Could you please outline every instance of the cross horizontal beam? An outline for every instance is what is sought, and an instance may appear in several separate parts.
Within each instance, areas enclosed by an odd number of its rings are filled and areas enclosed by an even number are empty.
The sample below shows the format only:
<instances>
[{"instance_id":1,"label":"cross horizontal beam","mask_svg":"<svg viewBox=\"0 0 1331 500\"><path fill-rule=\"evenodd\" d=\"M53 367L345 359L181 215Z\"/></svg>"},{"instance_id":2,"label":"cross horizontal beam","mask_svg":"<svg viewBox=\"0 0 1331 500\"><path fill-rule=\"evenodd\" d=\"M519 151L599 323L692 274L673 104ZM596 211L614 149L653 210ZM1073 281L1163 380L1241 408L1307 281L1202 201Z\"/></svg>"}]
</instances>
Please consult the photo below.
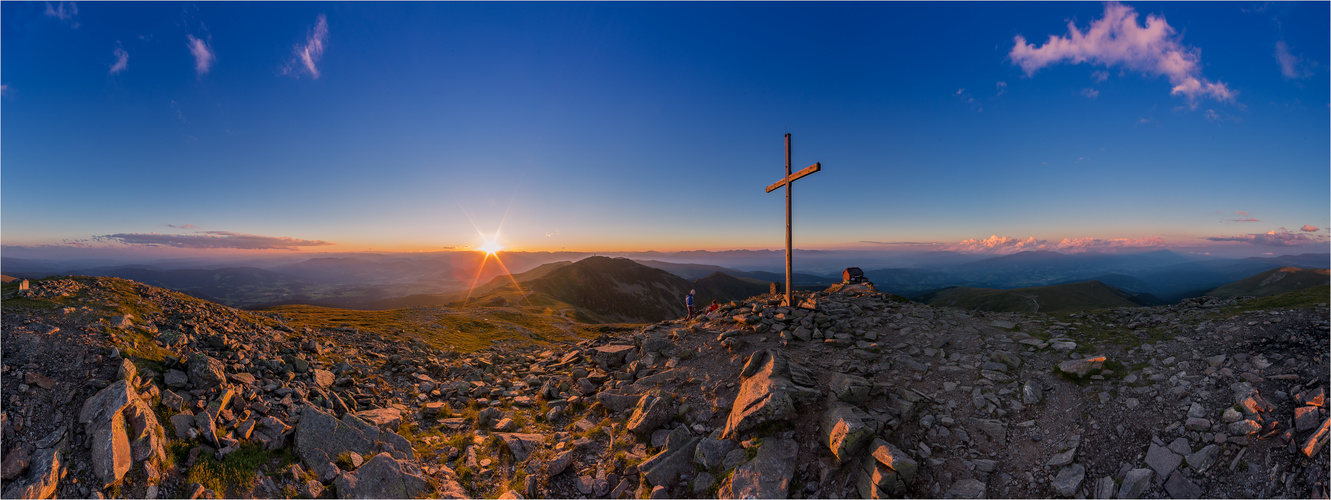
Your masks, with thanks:
<instances>
[{"instance_id":1,"label":"cross horizontal beam","mask_svg":"<svg viewBox=\"0 0 1331 500\"><path fill-rule=\"evenodd\" d=\"M769 193L786 185L800 178L811 174L820 171L821 167L820 161L806 168L791 174L785 178L767 187L765 191Z\"/></svg>"}]
</instances>

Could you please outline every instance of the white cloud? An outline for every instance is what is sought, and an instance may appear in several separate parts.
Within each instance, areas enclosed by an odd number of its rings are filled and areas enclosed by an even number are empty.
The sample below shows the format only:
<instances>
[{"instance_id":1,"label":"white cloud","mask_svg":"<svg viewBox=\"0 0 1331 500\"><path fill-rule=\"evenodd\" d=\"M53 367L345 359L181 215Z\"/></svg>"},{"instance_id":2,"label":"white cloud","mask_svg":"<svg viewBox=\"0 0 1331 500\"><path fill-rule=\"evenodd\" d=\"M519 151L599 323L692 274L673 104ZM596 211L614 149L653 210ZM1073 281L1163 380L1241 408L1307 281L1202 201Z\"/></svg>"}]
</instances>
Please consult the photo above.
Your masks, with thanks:
<instances>
[{"instance_id":1,"label":"white cloud","mask_svg":"<svg viewBox=\"0 0 1331 500\"><path fill-rule=\"evenodd\" d=\"M1086 97L1091 99L1095 99L1099 95L1099 91L1092 88L1083 88L1080 92L1080 94Z\"/></svg>"},{"instance_id":2,"label":"white cloud","mask_svg":"<svg viewBox=\"0 0 1331 500\"><path fill-rule=\"evenodd\" d=\"M1308 67L1307 63L1302 56L1298 56L1291 54L1285 41L1281 40L1276 43L1276 51L1275 56L1280 67L1282 75L1287 79L1300 79L1312 76L1312 72Z\"/></svg>"},{"instance_id":3,"label":"white cloud","mask_svg":"<svg viewBox=\"0 0 1331 500\"><path fill-rule=\"evenodd\" d=\"M299 75L301 70L307 72L315 79L319 79L320 73L316 64L321 58L329 36L326 15L321 14L317 17L316 24L308 33L305 43L296 45L293 49L294 57L283 69L283 74Z\"/></svg>"},{"instance_id":4,"label":"white cloud","mask_svg":"<svg viewBox=\"0 0 1331 500\"><path fill-rule=\"evenodd\" d=\"M1324 243L1328 242L1328 237L1321 235L1311 235L1294 233L1283 227L1266 233L1244 234L1226 237L1210 237L1205 239L1218 242L1227 241L1243 242L1263 246L1296 246L1300 245Z\"/></svg>"},{"instance_id":5,"label":"white cloud","mask_svg":"<svg viewBox=\"0 0 1331 500\"><path fill-rule=\"evenodd\" d=\"M109 74L117 74L127 69L128 53L121 47L117 46L114 50L114 54L116 58L115 64L114 62L110 68Z\"/></svg>"},{"instance_id":6,"label":"white cloud","mask_svg":"<svg viewBox=\"0 0 1331 500\"><path fill-rule=\"evenodd\" d=\"M208 43L191 35L187 35L189 49L195 60L196 64L196 72L201 75L209 72L215 59L215 55Z\"/></svg>"},{"instance_id":7,"label":"white cloud","mask_svg":"<svg viewBox=\"0 0 1331 500\"><path fill-rule=\"evenodd\" d=\"M70 24L71 28L76 29L80 26L77 18L78 10L75 2L58 2L54 7L50 2L46 2L44 14L49 17L54 17L66 23Z\"/></svg>"},{"instance_id":8,"label":"white cloud","mask_svg":"<svg viewBox=\"0 0 1331 500\"><path fill-rule=\"evenodd\" d=\"M1069 20L1067 36L1050 36L1045 44L1038 46L1028 44L1022 35L1016 35L1009 58L1030 76L1043 67L1068 61L1075 64L1088 63L1109 67L1120 66L1141 73L1166 76L1172 86L1171 95L1182 95L1192 101L1199 97L1208 97L1221 101L1233 101L1238 93L1222 82L1212 82L1201 77L1199 50L1182 44L1163 17L1148 15L1144 27L1137 24L1137 14L1133 8L1111 1L1105 7L1103 18L1093 21L1084 33Z\"/></svg>"}]
</instances>

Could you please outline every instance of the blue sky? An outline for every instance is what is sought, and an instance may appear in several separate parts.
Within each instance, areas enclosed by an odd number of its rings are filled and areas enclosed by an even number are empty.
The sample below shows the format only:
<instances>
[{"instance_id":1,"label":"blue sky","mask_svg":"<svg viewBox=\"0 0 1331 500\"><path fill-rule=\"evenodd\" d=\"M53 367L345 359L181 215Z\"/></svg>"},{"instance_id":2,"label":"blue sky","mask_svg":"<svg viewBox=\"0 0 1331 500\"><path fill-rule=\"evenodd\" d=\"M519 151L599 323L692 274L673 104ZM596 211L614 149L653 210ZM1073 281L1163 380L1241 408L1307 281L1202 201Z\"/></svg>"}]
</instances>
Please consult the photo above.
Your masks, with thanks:
<instances>
[{"instance_id":1,"label":"blue sky","mask_svg":"<svg viewBox=\"0 0 1331 500\"><path fill-rule=\"evenodd\" d=\"M302 251L421 250L476 247L496 230L509 249L602 251L779 248L783 243L783 195L761 191L783 175L783 133L793 134L793 169L821 161L824 170L795 183L796 245L802 248L949 249L987 254L1042 248L1066 251L1165 248L1256 254L1326 252L1331 203L1328 3L1005 3L267 3L6 3L0 4L0 235L6 248L149 245L171 248Z\"/></svg>"}]
</instances>

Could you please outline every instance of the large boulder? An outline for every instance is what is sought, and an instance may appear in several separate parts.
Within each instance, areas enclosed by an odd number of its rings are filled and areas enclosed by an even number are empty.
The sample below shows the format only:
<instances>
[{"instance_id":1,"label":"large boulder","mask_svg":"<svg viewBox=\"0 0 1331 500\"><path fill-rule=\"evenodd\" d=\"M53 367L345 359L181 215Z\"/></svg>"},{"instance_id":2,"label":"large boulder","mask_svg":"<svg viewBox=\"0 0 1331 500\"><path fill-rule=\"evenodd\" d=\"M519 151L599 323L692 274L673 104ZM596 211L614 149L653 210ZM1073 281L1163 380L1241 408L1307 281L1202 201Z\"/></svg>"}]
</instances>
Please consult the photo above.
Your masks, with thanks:
<instances>
[{"instance_id":1,"label":"large boulder","mask_svg":"<svg viewBox=\"0 0 1331 500\"><path fill-rule=\"evenodd\" d=\"M198 352L189 355L187 371L189 380L196 388L207 389L221 384L225 379L225 365L220 361Z\"/></svg>"},{"instance_id":2,"label":"large boulder","mask_svg":"<svg viewBox=\"0 0 1331 500\"><path fill-rule=\"evenodd\" d=\"M504 433L498 432L494 435L499 437L513 456L516 462L520 462L525 461L532 451L541 446L545 440L545 436L540 434Z\"/></svg>"},{"instance_id":3,"label":"large boulder","mask_svg":"<svg viewBox=\"0 0 1331 500\"><path fill-rule=\"evenodd\" d=\"M344 471L333 481L339 498L419 498L428 495L432 489L423 472L413 462L397 459L387 453L380 453L368 461L354 472Z\"/></svg>"},{"instance_id":4,"label":"large boulder","mask_svg":"<svg viewBox=\"0 0 1331 500\"><path fill-rule=\"evenodd\" d=\"M723 432L723 438L735 438L740 433L767 422L788 419L795 414L796 405L807 404L817 399L820 392L816 387L811 373L805 368L790 361L782 352L772 349L752 353L741 372L742 383Z\"/></svg>"},{"instance_id":5,"label":"large boulder","mask_svg":"<svg viewBox=\"0 0 1331 500\"><path fill-rule=\"evenodd\" d=\"M132 454L126 432L124 416L118 412L110 417L109 421L94 427L89 434L93 471L102 487L108 486L120 480L128 472L132 465Z\"/></svg>"},{"instance_id":6,"label":"large boulder","mask_svg":"<svg viewBox=\"0 0 1331 500\"><path fill-rule=\"evenodd\" d=\"M620 367L627 363L630 356L635 353L636 347L632 345L606 345L594 349L592 355L593 360L600 369L607 371L611 371Z\"/></svg>"},{"instance_id":7,"label":"large boulder","mask_svg":"<svg viewBox=\"0 0 1331 500\"><path fill-rule=\"evenodd\" d=\"M720 498L788 498L789 487L796 468L796 462L798 455L798 445L794 440L784 439L767 439L762 442L755 457L735 470L731 480L721 488Z\"/></svg>"},{"instance_id":8,"label":"large boulder","mask_svg":"<svg viewBox=\"0 0 1331 500\"><path fill-rule=\"evenodd\" d=\"M664 395L657 390L640 397L635 409L627 423L628 430L639 435L649 434L659 428L671 419L675 413L675 409L670 397Z\"/></svg>"},{"instance_id":9,"label":"large boulder","mask_svg":"<svg viewBox=\"0 0 1331 500\"><path fill-rule=\"evenodd\" d=\"M821 421L821 427L823 442L829 449L839 463L844 463L869 441L873 434L873 429L866 425L856 412L856 408L850 405L838 403L833 403L824 414Z\"/></svg>"},{"instance_id":10,"label":"large boulder","mask_svg":"<svg viewBox=\"0 0 1331 500\"><path fill-rule=\"evenodd\" d=\"M700 438L691 436L686 427L677 427L670 435L665 450L648 459L637 467L649 484L670 487L674 486L683 473L691 473L695 470L692 464L695 451Z\"/></svg>"},{"instance_id":11,"label":"large boulder","mask_svg":"<svg viewBox=\"0 0 1331 500\"><path fill-rule=\"evenodd\" d=\"M295 432L294 452L310 469L334 461L343 453L352 452L365 456L386 452L397 459L414 459L414 452L409 442L396 433L382 429L351 414L344 415L340 420L316 407L307 405L302 408L300 420Z\"/></svg>"},{"instance_id":12,"label":"large boulder","mask_svg":"<svg viewBox=\"0 0 1331 500\"><path fill-rule=\"evenodd\" d=\"M1060 372L1076 377L1084 377L1088 375L1092 372L1102 370L1106 360L1106 356L1098 356L1082 359L1070 360L1059 363L1057 367Z\"/></svg>"},{"instance_id":13,"label":"large boulder","mask_svg":"<svg viewBox=\"0 0 1331 500\"><path fill-rule=\"evenodd\" d=\"M1 496L6 499L39 499L52 498L55 494L59 481L65 474L66 466L63 461L63 457L57 448L39 449L33 453L28 471L26 475L9 484Z\"/></svg>"}]
</instances>

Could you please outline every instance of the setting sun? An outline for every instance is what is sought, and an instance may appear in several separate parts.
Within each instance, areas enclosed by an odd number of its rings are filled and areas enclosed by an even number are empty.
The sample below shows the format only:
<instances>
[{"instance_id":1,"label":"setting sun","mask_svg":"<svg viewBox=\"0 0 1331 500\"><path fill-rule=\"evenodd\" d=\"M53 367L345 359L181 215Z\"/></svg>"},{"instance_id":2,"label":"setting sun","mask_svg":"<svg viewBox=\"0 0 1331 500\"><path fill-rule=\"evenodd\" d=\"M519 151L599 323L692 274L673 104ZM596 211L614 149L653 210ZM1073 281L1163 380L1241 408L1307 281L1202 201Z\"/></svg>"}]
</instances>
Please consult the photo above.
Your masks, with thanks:
<instances>
[{"instance_id":1,"label":"setting sun","mask_svg":"<svg viewBox=\"0 0 1331 500\"><path fill-rule=\"evenodd\" d=\"M493 240L486 240L485 243L478 247L478 250L486 253L489 255L493 255L499 251L503 250L503 247Z\"/></svg>"}]
</instances>

